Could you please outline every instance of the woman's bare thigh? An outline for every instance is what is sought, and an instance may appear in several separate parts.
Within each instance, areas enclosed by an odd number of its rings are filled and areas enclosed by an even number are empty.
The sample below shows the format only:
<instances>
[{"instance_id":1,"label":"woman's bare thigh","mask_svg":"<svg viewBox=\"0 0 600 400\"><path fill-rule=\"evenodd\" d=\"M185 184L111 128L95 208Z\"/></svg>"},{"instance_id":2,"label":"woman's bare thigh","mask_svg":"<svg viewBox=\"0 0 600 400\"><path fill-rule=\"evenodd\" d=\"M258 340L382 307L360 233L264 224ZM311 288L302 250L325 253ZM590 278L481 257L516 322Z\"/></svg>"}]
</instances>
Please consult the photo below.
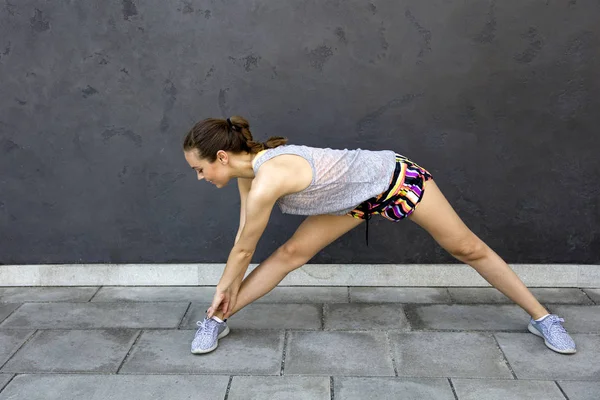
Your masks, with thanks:
<instances>
[{"instance_id":1,"label":"woman's bare thigh","mask_svg":"<svg viewBox=\"0 0 600 400\"><path fill-rule=\"evenodd\" d=\"M477 255L465 253L480 253L485 250L485 245L466 225L457 214L447 200L433 180L428 180L425 185L422 199L415 210L408 218L422 227L445 249L451 254L458 258L462 258L462 256Z\"/></svg>"},{"instance_id":2,"label":"woman's bare thigh","mask_svg":"<svg viewBox=\"0 0 600 400\"><path fill-rule=\"evenodd\" d=\"M335 215L316 215L307 217L300 225L290 239L282 246L282 250L307 261L328 245L352 229L361 224L363 220L346 215L339 216Z\"/></svg>"}]
</instances>

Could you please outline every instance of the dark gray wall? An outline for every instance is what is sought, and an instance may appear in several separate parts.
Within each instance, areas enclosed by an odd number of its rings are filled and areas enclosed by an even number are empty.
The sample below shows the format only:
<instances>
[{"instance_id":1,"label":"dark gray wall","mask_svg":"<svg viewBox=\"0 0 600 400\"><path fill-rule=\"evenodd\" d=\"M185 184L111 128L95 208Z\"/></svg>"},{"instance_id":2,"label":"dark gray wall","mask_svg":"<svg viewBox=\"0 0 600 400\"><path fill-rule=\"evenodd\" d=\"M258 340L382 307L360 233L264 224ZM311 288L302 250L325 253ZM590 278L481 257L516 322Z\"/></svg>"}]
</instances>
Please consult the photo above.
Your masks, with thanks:
<instances>
[{"instance_id":1,"label":"dark gray wall","mask_svg":"<svg viewBox=\"0 0 600 400\"><path fill-rule=\"evenodd\" d=\"M175 1L75 1L3 0L0 9L0 263L143 262L225 262L237 229L239 204L235 182L220 191L205 183L198 183L182 156L181 139L194 122L207 116L246 115L259 140L275 134L287 136L292 143L338 148L394 149L428 168L465 222L509 262L600 263L599 159L600 91L600 2L589 0L422 1L416 0L333 1L205 0ZM453 261L422 231L408 220L397 224L376 218L372 220L369 249L364 246L364 225L341 238L312 260L317 263L431 263ZM259 262L291 235L303 218L283 215L276 209L254 260Z\"/></svg>"}]
</instances>

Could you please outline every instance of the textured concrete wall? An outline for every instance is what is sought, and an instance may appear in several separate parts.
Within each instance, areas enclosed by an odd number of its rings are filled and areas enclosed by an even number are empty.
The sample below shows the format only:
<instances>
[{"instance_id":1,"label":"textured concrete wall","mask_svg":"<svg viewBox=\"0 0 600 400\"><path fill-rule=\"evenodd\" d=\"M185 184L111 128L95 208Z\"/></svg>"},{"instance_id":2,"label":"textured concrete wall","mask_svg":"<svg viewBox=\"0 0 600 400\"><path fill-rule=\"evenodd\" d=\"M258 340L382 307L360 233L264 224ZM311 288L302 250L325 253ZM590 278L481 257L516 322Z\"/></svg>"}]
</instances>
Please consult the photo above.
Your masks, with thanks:
<instances>
[{"instance_id":1,"label":"textured concrete wall","mask_svg":"<svg viewBox=\"0 0 600 400\"><path fill-rule=\"evenodd\" d=\"M591 0L419 1L278 1L256 0L210 1L81 1L3 0L0 6L0 261L5 264L87 262L224 262L236 234L239 202L235 183L219 191L208 184L198 183L181 154L181 138L196 120L209 116L245 115L250 120L257 139L275 134L287 136L292 143L338 148L392 149L407 155L430 170L453 205L470 227L510 262L600 263L599 159L600 137L600 2ZM364 225L348 234L313 258L314 263L421 263L454 261L412 222L393 223L373 218L369 249L364 246ZM302 217L282 215L276 209L254 260L259 262L292 234Z\"/></svg>"}]
</instances>

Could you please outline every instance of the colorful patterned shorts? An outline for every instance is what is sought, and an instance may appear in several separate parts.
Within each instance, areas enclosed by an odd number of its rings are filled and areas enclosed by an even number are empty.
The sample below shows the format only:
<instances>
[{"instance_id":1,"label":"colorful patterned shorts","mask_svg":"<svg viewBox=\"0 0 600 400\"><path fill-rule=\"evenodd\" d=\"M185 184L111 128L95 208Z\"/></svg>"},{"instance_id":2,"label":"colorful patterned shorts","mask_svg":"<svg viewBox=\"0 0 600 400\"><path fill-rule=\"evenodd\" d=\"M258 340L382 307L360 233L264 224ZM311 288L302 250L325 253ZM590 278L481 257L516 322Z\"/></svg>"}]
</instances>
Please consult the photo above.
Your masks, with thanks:
<instances>
[{"instance_id":1,"label":"colorful patterned shorts","mask_svg":"<svg viewBox=\"0 0 600 400\"><path fill-rule=\"evenodd\" d=\"M424 182L432 179L432 175L426 170L402 155L396 153L396 167L388 188L386 191L375 197L368 199L347 214L356 218L365 219L369 219L371 215L378 214L385 218L396 222L410 215L415 209L422 197L424 189Z\"/></svg>"}]
</instances>

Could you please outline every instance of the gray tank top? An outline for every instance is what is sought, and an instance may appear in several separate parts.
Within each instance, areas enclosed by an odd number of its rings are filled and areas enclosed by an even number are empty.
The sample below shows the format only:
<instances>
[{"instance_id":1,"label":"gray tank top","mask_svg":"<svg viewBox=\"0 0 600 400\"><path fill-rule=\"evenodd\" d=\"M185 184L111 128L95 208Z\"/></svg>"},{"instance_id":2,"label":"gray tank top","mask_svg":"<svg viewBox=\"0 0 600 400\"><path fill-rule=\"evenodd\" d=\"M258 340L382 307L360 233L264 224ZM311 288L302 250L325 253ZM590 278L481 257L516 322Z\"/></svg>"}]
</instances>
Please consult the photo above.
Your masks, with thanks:
<instances>
[{"instance_id":1,"label":"gray tank top","mask_svg":"<svg viewBox=\"0 0 600 400\"><path fill-rule=\"evenodd\" d=\"M268 149L258 154L254 160L253 168L255 175L263 163L279 155L288 154L298 155L308 161L313 171L312 181L307 188L297 193L288 194L278 199L277 204L283 213L303 215L316 215L325 214L344 215L364 201L385 191L389 185L395 169L395 152L388 150L375 151L358 149L354 150L339 150L328 148L319 148L296 145L284 145L272 149Z\"/></svg>"}]
</instances>

